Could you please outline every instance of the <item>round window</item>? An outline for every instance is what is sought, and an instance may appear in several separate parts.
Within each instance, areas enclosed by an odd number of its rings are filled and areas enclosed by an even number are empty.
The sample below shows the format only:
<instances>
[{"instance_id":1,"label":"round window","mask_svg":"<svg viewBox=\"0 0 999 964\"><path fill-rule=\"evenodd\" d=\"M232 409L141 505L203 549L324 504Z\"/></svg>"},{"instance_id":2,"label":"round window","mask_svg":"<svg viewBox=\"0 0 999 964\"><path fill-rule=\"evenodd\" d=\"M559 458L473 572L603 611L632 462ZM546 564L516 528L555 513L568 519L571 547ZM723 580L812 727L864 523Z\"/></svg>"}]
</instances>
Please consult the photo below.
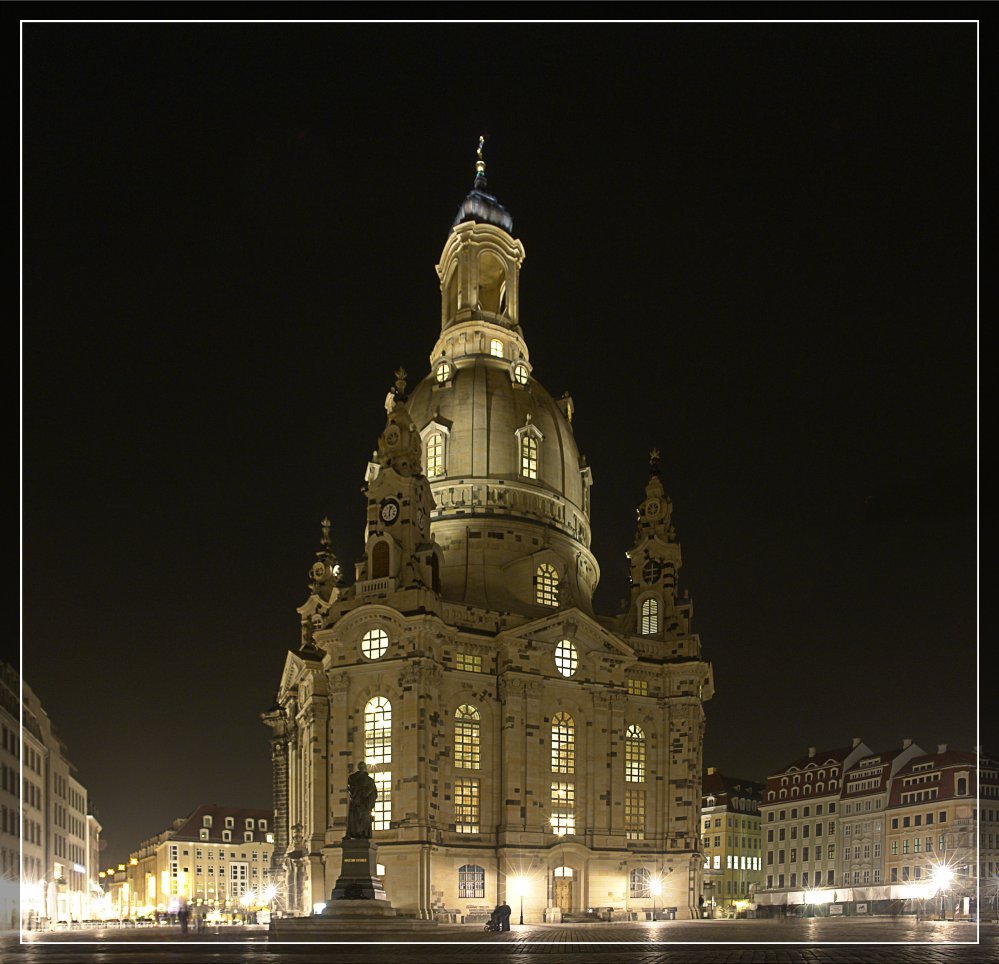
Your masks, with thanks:
<instances>
[{"instance_id":1,"label":"round window","mask_svg":"<svg viewBox=\"0 0 999 964\"><path fill-rule=\"evenodd\" d=\"M527 384L529 377L527 366L522 363L518 363L514 366L513 373L514 379L518 384L525 385Z\"/></svg>"},{"instance_id":2,"label":"round window","mask_svg":"<svg viewBox=\"0 0 999 964\"><path fill-rule=\"evenodd\" d=\"M451 374L451 365L446 361L440 363L435 372L437 382L443 384L448 380Z\"/></svg>"},{"instance_id":3,"label":"round window","mask_svg":"<svg viewBox=\"0 0 999 964\"><path fill-rule=\"evenodd\" d=\"M651 559L645 563L642 573L644 582L651 584L658 581L662 573L662 564L657 560Z\"/></svg>"},{"instance_id":4,"label":"round window","mask_svg":"<svg viewBox=\"0 0 999 964\"><path fill-rule=\"evenodd\" d=\"M361 641L361 650L363 655L369 659L377 659L383 656L387 650L389 641L387 633L382 629L372 629L365 633Z\"/></svg>"},{"instance_id":5,"label":"round window","mask_svg":"<svg viewBox=\"0 0 999 964\"><path fill-rule=\"evenodd\" d=\"M566 677L570 677L574 675L578 666L578 656L576 648L570 640L566 639L562 639L558 643L555 650L555 664L560 674Z\"/></svg>"}]
</instances>

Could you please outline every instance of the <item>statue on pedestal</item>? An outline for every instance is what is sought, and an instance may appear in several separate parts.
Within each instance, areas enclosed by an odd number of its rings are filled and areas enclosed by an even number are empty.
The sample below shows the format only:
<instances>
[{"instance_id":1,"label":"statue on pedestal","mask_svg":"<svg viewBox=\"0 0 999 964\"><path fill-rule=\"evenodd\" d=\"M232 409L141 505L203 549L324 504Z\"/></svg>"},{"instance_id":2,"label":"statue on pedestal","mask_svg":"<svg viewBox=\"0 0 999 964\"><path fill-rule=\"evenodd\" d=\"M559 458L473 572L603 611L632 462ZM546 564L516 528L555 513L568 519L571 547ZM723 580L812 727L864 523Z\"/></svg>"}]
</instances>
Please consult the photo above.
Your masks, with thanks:
<instances>
[{"instance_id":1,"label":"statue on pedestal","mask_svg":"<svg viewBox=\"0 0 999 964\"><path fill-rule=\"evenodd\" d=\"M348 777L347 786L349 801L345 839L372 838L372 812L378 797L378 790L375 782L368 772L366 763L362 761L358 765L358 769Z\"/></svg>"}]
</instances>

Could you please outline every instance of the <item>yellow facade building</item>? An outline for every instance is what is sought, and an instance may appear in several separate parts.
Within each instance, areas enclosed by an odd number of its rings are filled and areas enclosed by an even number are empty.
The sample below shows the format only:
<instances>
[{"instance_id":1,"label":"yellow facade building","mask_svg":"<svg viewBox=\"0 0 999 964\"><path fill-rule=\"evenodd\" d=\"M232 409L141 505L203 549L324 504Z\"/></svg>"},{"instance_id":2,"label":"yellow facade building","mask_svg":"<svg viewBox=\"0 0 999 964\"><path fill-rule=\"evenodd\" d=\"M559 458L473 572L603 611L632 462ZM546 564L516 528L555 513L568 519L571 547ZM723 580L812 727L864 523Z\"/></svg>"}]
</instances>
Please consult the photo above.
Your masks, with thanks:
<instances>
[{"instance_id":1,"label":"yellow facade building","mask_svg":"<svg viewBox=\"0 0 999 964\"><path fill-rule=\"evenodd\" d=\"M102 871L102 880L110 896L110 916L121 920L143 918L174 912L184 903L196 914L223 919L268 907L271 899L269 874L274 848L273 815L269 810L225 807L214 804L199 805L187 818L178 818L170 827L143 842L130 856L128 861Z\"/></svg>"}]
</instances>

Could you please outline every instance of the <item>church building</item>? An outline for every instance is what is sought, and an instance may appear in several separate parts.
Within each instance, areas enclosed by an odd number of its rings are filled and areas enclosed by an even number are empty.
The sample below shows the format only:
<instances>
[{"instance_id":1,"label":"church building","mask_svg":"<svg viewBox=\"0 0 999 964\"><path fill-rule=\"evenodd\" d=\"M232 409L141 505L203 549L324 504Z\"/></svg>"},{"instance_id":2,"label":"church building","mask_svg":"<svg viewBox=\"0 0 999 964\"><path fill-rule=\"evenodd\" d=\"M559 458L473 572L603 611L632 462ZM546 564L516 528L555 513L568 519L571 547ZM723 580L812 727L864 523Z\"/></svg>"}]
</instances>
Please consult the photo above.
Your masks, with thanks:
<instances>
[{"instance_id":1,"label":"church building","mask_svg":"<svg viewBox=\"0 0 999 964\"><path fill-rule=\"evenodd\" d=\"M504 900L522 922L558 921L589 913L617 919L698 917L704 859L699 829L705 701L713 694L713 675L691 626L692 602L678 587L681 553L655 451L641 504L630 559L630 602L617 616L594 613L593 596L601 572L591 549L590 490L594 477L576 442L571 397L553 398L536 377L520 317L519 274L526 254L509 213L488 190L480 143L474 186L461 205L437 266L441 295L440 329L425 375L411 387L401 368L385 401L386 424L364 475L366 507L362 554L350 578L332 553L326 519L301 616L301 644L287 655L273 708L262 715L271 735L275 816L274 879L288 915L306 915L328 899L339 873L347 813L347 778L364 760L378 785L372 834L384 888L399 913L425 919L472 920Z\"/></svg>"}]
</instances>

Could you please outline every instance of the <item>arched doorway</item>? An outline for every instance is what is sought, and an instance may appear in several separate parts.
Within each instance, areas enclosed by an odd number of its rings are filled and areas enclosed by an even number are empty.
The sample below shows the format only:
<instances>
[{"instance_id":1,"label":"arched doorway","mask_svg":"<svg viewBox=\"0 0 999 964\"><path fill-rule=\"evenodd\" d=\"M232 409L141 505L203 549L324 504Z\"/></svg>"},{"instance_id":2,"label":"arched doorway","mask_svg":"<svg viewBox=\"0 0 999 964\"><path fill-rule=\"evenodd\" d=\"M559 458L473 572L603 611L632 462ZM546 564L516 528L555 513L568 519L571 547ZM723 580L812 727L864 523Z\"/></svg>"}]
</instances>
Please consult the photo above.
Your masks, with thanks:
<instances>
[{"instance_id":1,"label":"arched doorway","mask_svg":"<svg viewBox=\"0 0 999 964\"><path fill-rule=\"evenodd\" d=\"M554 869L553 901L563 915L573 910L573 891L574 873L573 868L564 865Z\"/></svg>"}]
</instances>

